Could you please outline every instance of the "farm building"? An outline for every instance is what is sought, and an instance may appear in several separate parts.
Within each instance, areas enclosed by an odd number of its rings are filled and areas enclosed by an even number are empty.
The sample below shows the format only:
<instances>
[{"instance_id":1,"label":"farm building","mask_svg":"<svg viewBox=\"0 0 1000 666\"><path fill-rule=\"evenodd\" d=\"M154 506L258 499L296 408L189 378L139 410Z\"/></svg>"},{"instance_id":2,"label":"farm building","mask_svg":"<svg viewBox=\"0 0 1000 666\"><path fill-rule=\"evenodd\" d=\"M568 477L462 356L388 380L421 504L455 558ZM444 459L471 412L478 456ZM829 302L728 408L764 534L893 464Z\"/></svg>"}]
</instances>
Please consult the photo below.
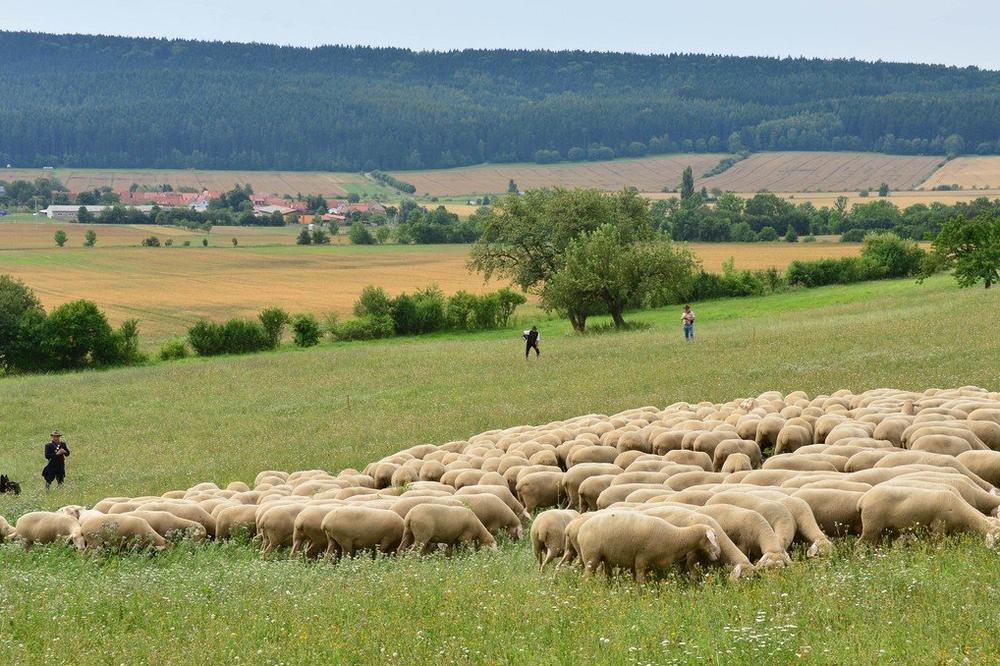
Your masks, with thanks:
<instances>
[{"instance_id":1,"label":"farm building","mask_svg":"<svg viewBox=\"0 0 1000 666\"><path fill-rule=\"evenodd\" d=\"M90 213L96 216L112 206L106 205L50 205L48 208L38 212L46 215L49 219L60 220L77 220L78 213L81 208L85 209ZM157 206L149 205L141 205L132 207L146 214L150 213Z\"/></svg>"},{"instance_id":2,"label":"farm building","mask_svg":"<svg viewBox=\"0 0 1000 666\"><path fill-rule=\"evenodd\" d=\"M300 211L297 209L289 206L273 205L266 205L264 206L254 206L254 213L258 216L268 216L278 212L283 218L286 224L291 223Z\"/></svg>"}]
</instances>

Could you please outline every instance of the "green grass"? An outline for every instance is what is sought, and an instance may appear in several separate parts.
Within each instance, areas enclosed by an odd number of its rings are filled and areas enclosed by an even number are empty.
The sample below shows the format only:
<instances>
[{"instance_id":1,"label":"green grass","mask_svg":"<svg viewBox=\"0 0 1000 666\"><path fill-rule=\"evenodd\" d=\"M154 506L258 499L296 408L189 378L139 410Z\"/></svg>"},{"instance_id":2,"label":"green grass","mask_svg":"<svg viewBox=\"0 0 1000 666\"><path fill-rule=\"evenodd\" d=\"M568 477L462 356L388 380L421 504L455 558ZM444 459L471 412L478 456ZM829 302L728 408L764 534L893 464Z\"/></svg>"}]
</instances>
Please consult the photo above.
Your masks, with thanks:
<instances>
[{"instance_id":1,"label":"green grass","mask_svg":"<svg viewBox=\"0 0 1000 666\"><path fill-rule=\"evenodd\" d=\"M1000 291L958 290L943 276L918 286L911 281L882 282L697 304L698 341L686 346L681 338L678 307L633 315L652 326L644 331L579 337L562 322L542 322L542 360L525 363L518 331L324 346L320 349L162 364L104 372L0 379L0 470L25 483L21 498L0 497L0 513L11 519L27 510L90 502L107 495L158 493L203 481L251 480L259 470L352 467L413 444L464 438L487 429L680 400L725 400L769 390L820 392L893 386L910 389L978 384L996 390L1000 380ZM910 663L984 661L998 654L996 556L973 539L903 545L856 559L846 543L831 560L800 562L789 570L741 584L715 579L698 584L672 579L637 590L630 582L581 581L575 572L538 575L526 544L505 544L500 551L443 558L361 561L335 566L259 560L244 544L182 549L150 559L137 556L88 559L60 549L24 554L12 545L0 546L0 654L6 662L144 663L156 660L178 663L364 663L496 662L509 663L782 663L798 660L823 663ZM41 491L42 444L52 427L63 429L72 448L67 487L46 497Z\"/></svg>"}]
</instances>

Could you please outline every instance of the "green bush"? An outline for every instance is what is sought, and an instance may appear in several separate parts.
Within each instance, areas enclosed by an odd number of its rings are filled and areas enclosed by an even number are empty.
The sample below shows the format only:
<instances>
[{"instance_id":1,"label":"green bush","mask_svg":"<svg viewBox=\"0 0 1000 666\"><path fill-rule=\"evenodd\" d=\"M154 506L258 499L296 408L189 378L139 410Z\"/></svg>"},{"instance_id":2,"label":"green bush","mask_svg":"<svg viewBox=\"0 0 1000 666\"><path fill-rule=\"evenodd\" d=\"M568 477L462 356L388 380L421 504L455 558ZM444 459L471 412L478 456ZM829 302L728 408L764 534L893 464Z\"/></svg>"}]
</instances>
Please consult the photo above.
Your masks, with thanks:
<instances>
[{"instance_id":1,"label":"green bush","mask_svg":"<svg viewBox=\"0 0 1000 666\"><path fill-rule=\"evenodd\" d=\"M104 315L92 301L78 300L58 306L49 314L45 326L45 337L42 347L48 359L48 365L53 369L76 369L92 366L116 365L123 362L124 350Z\"/></svg>"},{"instance_id":2,"label":"green bush","mask_svg":"<svg viewBox=\"0 0 1000 666\"><path fill-rule=\"evenodd\" d=\"M330 331L333 338L339 341L368 340L392 337L395 332L394 322L390 316L379 316L365 315L357 318L343 321L336 324Z\"/></svg>"},{"instance_id":3,"label":"green bush","mask_svg":"<svg viewBox=\"0 0 1000 666\"><path fill-rule=\"evenodd\" d=\"M446 308L447 327L454 330L467 330L472 328L472 310L478 297L466 291L459 291L448 298Z\"/></svg>"},{"instance_id":4,"label":"green bush","mask_svg":"<svg viewBox=\"0 0 1000 666\"><path fill-rule=\"evenodd\" d=\"M379 317L391 316L392 308L392 300L381 287L369 285L363 289L358 299L353 306L353 310L356 317L372 316Z\"/></svg>"},{"instance_id":5,"label":"green bush","mask_svg":"<svg viewBox=\"0 0 1000 666\"><path fill-rule=\"evenodd\" d=\"M310 347L318 344L321 337L321 328L316 318L310 314L300 314L293 317L291 321L291 326L293 333L293 339L296 346L301 347Z\"/></svg>"},{"instance_id":6,"label":"green bush","mask_svg":"<svg viewBox=\"0 0 1000 666\"><path fill-rule=\"evenodd\" d=\"M308 245L312 244L313 240L312 236L307 228L303 228L298 235L296 240L296 244L301 245Z\"/></svg>"},{"instance_id":7,"label":"green bush","mask_svg":"<svg viewBox=\"0 0 1000 666\"><path fill-rule=\"evenodd\" d=\"M876 278L877 274L872 269L871 265L864 261L859 257L847 257L838 259L824 259L813 261L794 260L789 266L786 273L788 284L794 286L803 286L808 288L833 284L847 284Z\"/></svg>"},{"instance_id":8,"label":"green bush","mask_svg":"<svg viewBox=\"0 0 1000 666\"><path fill-rule=\"evenodd\" d=\"M813 243L817 240L815 235L810 234L810 235L805 236L802 240L803 243Z\"/></svg>"},{"instance_id":9,"label":"green bush","mask_svg":"<svg viewBox=\"0 0 1000 666\"><path fill-rule=\"evenodd\" d=\"M361 223L355 222L350 226L349 239L352 244L367 245L375 244L375 239L365 225Z\"/></svg>"},{"instance_id":10,"label":"green bush","mask_svg":"<svg viewBox=\"0 0 1000 666\"><path fill-rule=\"evenodd\" d=\"M402 294L392 301L392 316L397 334L404 335L413 335L434 332L447 327L446 302L442 292L437 287L429 287L411 294Z\"/></svg>"},{"instance_id":11,"label":"green bush","mask_svg":"<svg viewBox=\"0 0 1000 666\"><path fill-rule=\"evenodd\" d=\"M840 240L842 242L863 242L865 237L866 232L864 229L856 228L855 229L851 229L843 233Z\"/></svg>"},{"instance_id":12,"label":"green bush","mask_svg":"<svg viewBox=\"0 0 1000 666\"><path fill-rule=\"evenodd\" d=\"M141 245L144 247L160 247L161 245L160 240L155 236L151 236L142 240Z\"/></svg>"},{"instance_id":13,"label":"green bush","mask_svg":"<svg viewBox=\"0 0 1000 666\"><path fill-rule=\"evenodd\" d=\"M861 254L862 259L869 265L871 274L877 278L890 278L909 277L919 274L926 253L912 241L903 239L892 232L867 234L864 239L864 247Z\"/></svg>"},{"instance_id":14,"label":"green bush","mask_svg":"<svg viewBox=\"0 0 1000 666\"><path fill-rule=\"evenodd\" d=\"M261 325L265 333L269 349L276 349L280 344L284 331L285 326L289 323L290 319L288 313L279 308L269 308L262 311L258 316Z\"/></svg>"},{"instance_id":15,"label":"green bush","mask_svg":"<svg viewBox=\"0 0 1000 666\"><path fill-rule=\"evenodd\" d=\"M183 359L189 357L189 350L186 343L183 339L175 338L165 342L161 347L158 355L161 360L166 361Z\"/></svg>"},{"instance_id":16,"label":"green bush","mask_svg":"<svg viewBox=\"0 0 1000 666\"><path fill-rule=\"evenodd\" d=\"M317 245L330 244L330 236L326 232L321 229L316 229L312 235L312 243Z\"/></svg>"},{"instance_id":17,"label":"green bush","mask_svg":"<svg viewBox=\"0 0 1000 666\"><path fill-rule=\"evenodd\" d=\"M779 236L776 230L770 226L764 226L757 234L755 239L759 242L769 242L778 240Z\"/></svg>"},{"instance_id":18,"label":"green bush","mask_svg":"<svg viewBox=\"0 0 1000 666\"><path fill-rule=\"evenodd\" d=\"M270 340L262 325L256 322L244 319L234 318L220 324L201 319L188 329L188 340L193 350L200 356L210 356L222 354L246 354L270 349Z\"/></svg>"}]
</instances>

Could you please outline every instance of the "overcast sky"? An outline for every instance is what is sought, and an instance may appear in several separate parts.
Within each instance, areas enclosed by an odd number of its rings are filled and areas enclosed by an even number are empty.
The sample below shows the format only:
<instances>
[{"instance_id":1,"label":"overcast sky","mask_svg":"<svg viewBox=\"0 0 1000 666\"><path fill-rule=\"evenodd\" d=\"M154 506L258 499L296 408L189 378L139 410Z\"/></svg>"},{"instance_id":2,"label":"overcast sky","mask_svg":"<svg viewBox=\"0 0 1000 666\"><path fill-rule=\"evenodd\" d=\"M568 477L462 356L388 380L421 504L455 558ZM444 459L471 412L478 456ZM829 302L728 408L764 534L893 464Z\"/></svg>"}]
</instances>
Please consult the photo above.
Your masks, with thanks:
<instances>
[{"instance_id":1,"label":"overcast sky","mask_svg":"<svg viewBox=\"0 0 1000 666\"><path fill-rule=\"evenodd\" d=\"M1000 70L1000 50L996 46L996 30L1000 22L1000 0L985 0L507 0L500 2L461 0L197 0L0 0L0 29L66 33L92 33L261 42L298 45L343 44L387 45L432 51L465 48L517 48L606 50L648 53L691 52L754 55L835 57L971 65Z\"/></svg>"}]
</instances>

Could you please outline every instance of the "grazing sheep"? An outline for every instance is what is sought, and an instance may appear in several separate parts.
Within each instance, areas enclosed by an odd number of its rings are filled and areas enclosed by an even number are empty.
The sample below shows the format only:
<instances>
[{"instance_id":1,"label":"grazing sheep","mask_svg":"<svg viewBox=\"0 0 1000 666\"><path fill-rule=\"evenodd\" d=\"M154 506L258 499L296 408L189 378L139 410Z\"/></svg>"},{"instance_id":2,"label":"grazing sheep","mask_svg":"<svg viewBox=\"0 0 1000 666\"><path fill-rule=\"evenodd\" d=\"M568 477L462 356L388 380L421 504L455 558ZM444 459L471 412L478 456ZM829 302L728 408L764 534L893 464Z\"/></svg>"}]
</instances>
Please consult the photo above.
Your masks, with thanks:
<instances>
[{"instance_id":1,"label":"grazing sheep","mask_svg":"<svg viewBox=\"0 0 1000 666\"><path fill-rule=\"evenodd\" d=\"M751 471L753 468L752 460L746 454L740 453L731 453L726 457L720 472L727 474L744 471Z\"/></svg>"},{"instance_id":2,"label":"grazing sheep","mask_svg":"<svg viewBox=\"0 0 1000 666\"><path fill-rule=\"evenodd\" d=\"M591 511L595 511L599 509L598 502L600 495L609 488L614 480L616 475L609 474L589 477L581 483L578 489L579 503L577 507L580 512Z\"/></svg>"},{"instance_id":3,"label":"grazing sheep","mask_svg":"<svg viewBox=\"0 0 1000 666\"><path fill-rule=\"evenodd\" d=\"M754 440L732 438L724 440L716 446L713 457L713 469L716 471L723 471L723 466L727 458L732 454L739 453L746 455L750 460L752 469L756 469L760 467L762 459L760 448Z\"/></svg>"},{"instance_id":4,"label":"grazing sheep","mask_svg":"<svg viewBox=\"0 0 1000 666\"><path fill-rule=\"evenodd\" d=\"M565 555L566 549L566 528L572 520L580 515L577 511L570 509L550 509L540 513L533 522L530 530L533 552L539 564L539 570L544 570L545 566L555 558Z\"/></svg>"},{"instance_id":5,"label":"grazing sheep","mask_svg":"<svg viewBox=\"0 0 1000 666\"><path fill-rule=\"evenodd\" d=\"M616 464L610 463L581 463L569 468L562 476L563 493L568 499L569 507L580 508L581 504L579 489L582 483L590 477L608 475L619 475L624 470Z\"/></svg>"},{"instance_id":6,"label":"grazing sheep","mask_svg":"<svg viewBox=\"0 0 1000 666\"><path fill-rule=\"evenodd\" d=\"M666 453L663 457L664 460L683 465L698 467L705 471L710 472L715 471L714 468L712 458L709 453L699 450L674 450ZM714 451L718 447L713 447Z\"/></svg>"},{"instance_id":7,"label":"grazing sheep","mask_svg":"<svg viewBox=\"0 0 1000 666\"><path fill-rule=\"evenodd\" d=\"M516 496L527 511L532 514L536 509L560 506L565 497L562 487L563 471L537 471L519 477L516 486Z\"/></svg>"},{"instance_id":8,"label":"grazing sheep","mask_svg":"<svg viewBox=\"0 0 1000 666\"><path fill-rule=\"evenodd\" d=\"M256 517L257 505L248 504L224 508L215 516L216 522L216 539L222 540L232 538L235 533L242 531L250 535L255 535L257 531L256 526Z\"/></svg>"},{"instance_id":9,"label":"grazing sheep","mask_svg":"<svg viewBox=\"0 0 1000 666\"><path fill-rule=\"evenodd\" d=\"M829 488L803 487L793 493L793 497L803 500L810 506L816 522L823 533L834 536L841 537L849 535L861 535L861 517L858 504L864 492L842 490Z\"/></svg>"},{"instance_id":10,"label":"grazing sheep","mask_svg":"<svg viewBox=\"0 0 1000 666\"><path fill-rule=\"evenodd\" d=\"M968 451L958 455L957 460L972 472L991 485L1000 487L1000 451Z\"/></svg>"},{"instance_id":11,"label":"grazing sheep","mask_svg":"<svg viewBox=\"0 0 1000 666\"><path fill-rule=\"evenodd\" d=\"M10 525L3 516L0 516L0 543L2 543L6 540L10 540L15 536L16 532Z\"/></svg>"},{"instance_id":12,"label":"grazing sheep","mask_svg":"<svg viewBox=\"0 0 1000 666\"><path fill-rule=\"evenodd\" d=\"M477 485L463 488L455 492L454 496L458 497L471 494L490 494L496 496L504 502L518 518L523 525L530 521L530 514L526 511L524 507L509 490L506 485Z\"/></svg>"},{"instance_id":13,"label":"grazing sheep","mask_svg":"<svg viewBox=\"0 0 1000 666\"><path fill-rule=\"evenodd\" d=\"M933 489L884 484L879 484L864 494L858 504L861 515L863 528L859 543L878 544L886 533L893 533L921 528L928 529L933 533L946 534L969 532L985 534L988 547L993 546L1000 531L1000 521L994 518L987 518L963 500L957 492L950 488Z\"/></svg>"},{"instance_id":14,"label":"grazing sheep","mask_svg":"<svg viewBox=\"0 0 1000 666\"><path fill-rule=\"evenodd\" d=\"M123 515L132 516L142 519L156 532L166 539L177 537L186 538L196 542L205 541L207 534L204 526L197 522L178 517L171 513L160 511L137 510ZM80 518L81 524L96 512L88 512L85 516Z\"/></svg>"},{"instance_id":15,"label":"grazing sheep","mask_svg":"<svg viewBox=\"0 0 1000 666\"><path fill-rule=\"evenodd\" d=\"M55 512L32 512L23 515L17 520L14 529L17 538L23 543L25 550L29 550L34 544L48 544L60 541L67 541L73 543L78 549L83 549L86 545L82 535L79 520L67 514Z\"/></svg>"},{"instance_id":16,"label":"grazing sheep","mask_svg":"<svg viewBox=\"0 0 1000 666\"><path fill-rule=\"evenodd\" d=\"M709 516L696 512L694 508L674 505L659 505L642 511L648 515L660 518L678 527L688 527L694 525L703 525L715 531L719 544L720 554L717 560L713 561L705 559L703 551L698 550L690 552L685 567L693 574L698 566L704 567L714 564L730 568L730 578L735 580L753 574L755 570L749 559L734 543L728 536L719 523Z\"/></svg>"},{"instance_id":17,"label":"grazing sheep","mask_svg":"<svg viewBox=\"0 0 1000 666\"><path fill-rule=\"evenodd\" d=\"M756 567L763 569L783 568L792 562L786 548L765 517L756 511L728 504L719 503L693 507L694 511L713 518L738 548L752 561L756 561Z\"/></svg>"},{"instance_id":18,"label":"grazing sheep","mask_svg":"<svg viewBox=\"0 0 1000 666\"><path fill-rule=\"evenodd\" d=\"M472 543L477 546L484 545L492 549L497 549L495 540L472 510L465 507L456 507L427 504L416 507L408 513L404 523L403 536L397 551L401 553L411 547L421 547L422 554L427 554L435 544L445 544L449 555L456 544Z\"/></svg>"},{"instance_id":19,"label":"grazing sheep","mask_svg":"<svg viewBox=\"0 0 1000 666\"><path fill-rule=\"evenodd\" d=\"M454 500L471 509L490 533L496 538L502 533L506 533L511 539L518 540L523 536L523 527L520 519L498 496L488 494L478 494L455 496Z\"/></svg>"},{"instance_id":20,"label":"grazing sheep","mask_svg":"<svg viewBox=\"0 0 1000 666\"><path fill-rule=\"evenodd\" d=\"M404 530L404 519L392 511L361 506L340 506L327 513L321 526L327 540L326 557L336 559L343 555L352 556L359 550L373 549L384 554L394 553L402 541Z\"/></svg>"},{"instance_id":21,"label":"grazing sheep","mask_svg":"<svg viewBox=\"0 0 1000 666\"><path fill-rule=\"evenodd\" d=\"M135 508L146 511L166 511L178 517L197 522L205 528L208 537L215 538L216 532L216 523L214 518L198 504L179 500L165 501L145 503Z\"/></svg>"},{"instance_id":22,"label":"grazing sheep","mask_svg":"<svg viewBox=\"0 0 1000 666\"><path fill-rule=\"evenodd\" d=\"M976 475L957 459L951 456L926 452L910 451L892 452L877 462L874 469L889 468L912 465L930 465L943 468L950 467L960 472L968 477L981 488L988 492L994 490L993 486Z\"/></svg>"},{"instance_id":23,"label":"grazing sheep","mask_svg":"<svg viewBox=\"0 0 1000 666\"><path fill-rule=\"evenodd\" d=\"M143 519L134 515L125 514L111 515L96 514L87 517L78 525L83 538L85 550L95 550L103 547L122 548L154 548L159 551L167 548L168 542Z\"/></svg>"},{"instance_id":24,"label":"grazing sheep","mask_svg":"<svg viewBox=\"0 0 1000 666\"><path fill-rule=\"evenodd\" d=\"M584 564L586 578L592 576L596 568L602 565L609 579L614 567L627 568L639 584L645 582L648 572L665 570L683 561L695 550L698 556L713 562L719 558L720 548L715 530L703 525L694 525L682 528L674 526L659 518L631 511L599 511L580 528L578 539L580 556Z\"/></svg>"},{"instance_id":25,"label":"grazing sheep","mask_svg":"<svg viewBox=\"0 0 1000 666\"><path fill-rule=\"evenodd\" d=\"M304 551L305 556L308 560L317 557L328 548L328 540L325 532L322 528L323 522L329 512L345 504L335 501L328 504L324 503L307 506L296 515L293 524L292 545L290 551L290 559L296 559L300 551Z\"/></svg>"},{"instance_id":26,"label":"grazing sheep","mask_svg":"<svg viewBox=\"0 0 1000 666\"><path fill-rule=\"evenodd\" d=\"M294 534L295 519L301 511L305 510L305 505L300 503L290 503L272 507L262 512L258 512L256 520L257 526L257 535L261 541L261 558L265 557L279 547L291 544Z\"/></svg>"}]
</instances>

